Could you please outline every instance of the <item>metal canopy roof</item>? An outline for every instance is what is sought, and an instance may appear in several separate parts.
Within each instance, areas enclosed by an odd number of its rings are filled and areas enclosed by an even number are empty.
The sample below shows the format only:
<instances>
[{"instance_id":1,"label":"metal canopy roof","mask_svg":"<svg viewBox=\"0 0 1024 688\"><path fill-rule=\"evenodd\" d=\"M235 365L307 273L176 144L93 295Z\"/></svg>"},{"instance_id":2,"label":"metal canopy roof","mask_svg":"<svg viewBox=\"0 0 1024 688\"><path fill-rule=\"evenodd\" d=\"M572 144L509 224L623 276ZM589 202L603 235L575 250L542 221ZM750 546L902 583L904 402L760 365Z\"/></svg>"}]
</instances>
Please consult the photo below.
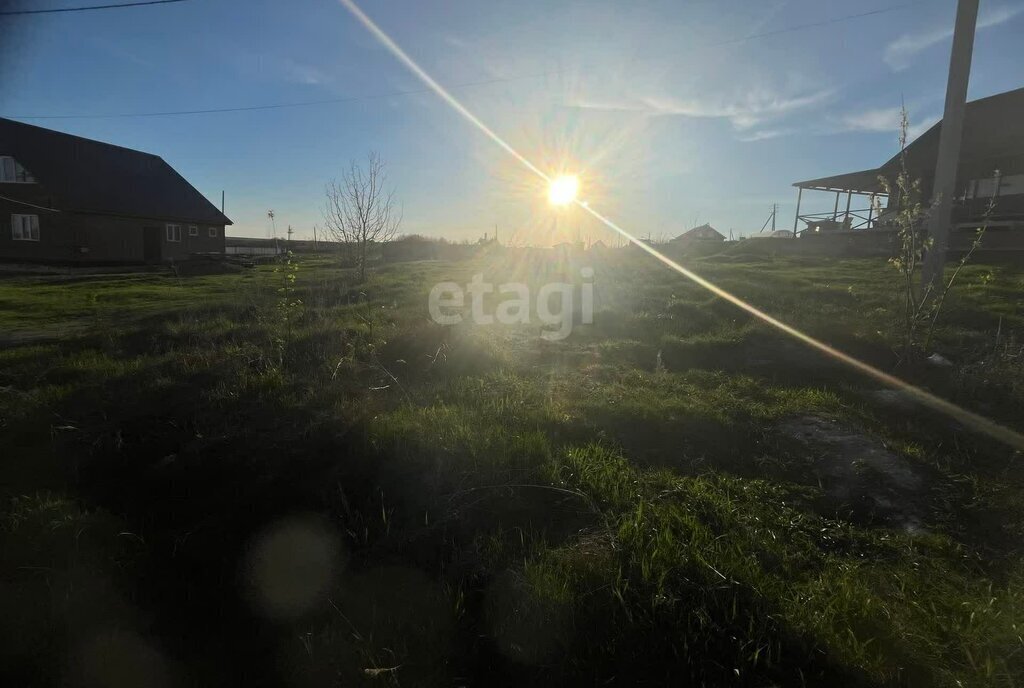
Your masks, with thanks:
<instances>
[{"instance_id":1,"label":"metal canopy roof","mask_svg":"<svg viewBox=\"0 0 1024 688\"><path fill-rule=\"evenodd\" d=\"M793 186L808 189L816 189L836 191L850 191L866 193L884 193L878 177L881 173L881 169L870 169L793 183Z\"/></svg>"}]
</instances>

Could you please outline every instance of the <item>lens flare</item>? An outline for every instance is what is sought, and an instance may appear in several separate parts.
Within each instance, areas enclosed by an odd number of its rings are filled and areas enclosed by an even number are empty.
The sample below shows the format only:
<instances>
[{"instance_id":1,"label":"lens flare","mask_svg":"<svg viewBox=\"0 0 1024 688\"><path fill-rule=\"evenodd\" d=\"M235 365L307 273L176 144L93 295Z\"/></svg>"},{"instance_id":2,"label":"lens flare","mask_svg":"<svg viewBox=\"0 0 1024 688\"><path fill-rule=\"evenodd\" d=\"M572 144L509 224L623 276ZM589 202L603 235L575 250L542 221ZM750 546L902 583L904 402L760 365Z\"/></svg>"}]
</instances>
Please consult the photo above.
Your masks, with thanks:
<instances>
[{"instance_id":1,"label":"lens flare","mask_svg":"<svg viewBox=\"0 0 1024 688\"><path fill-rule=\"evenodd\" d=\"M579 181L577 176L573 175L561 175L551 180L548 189L548 198L550 203L557 206L565 206L575 201L579 190Z\"/></svg>"},{"instance_id":2,"label":"lens flare","mask_svg":"<svg viewBox=\"0 0 1024 688\"><path fill-rule=\"evenodd\" d=\"M571 202L584 210L604 225L679 274L737 306L772 327L888 386L902 390L927 407L943 414L977 431L999 440L1017 449L1024 449L1024 435L917 387L838 350L823 342L773 317L679 264L639 239L599 212L588 203L575 198ZM438 83L409 56L351 0L339 0L392 54L455 110L538 177L551 184L552 178L498 135Z\"/></svg>"}]
</instances>

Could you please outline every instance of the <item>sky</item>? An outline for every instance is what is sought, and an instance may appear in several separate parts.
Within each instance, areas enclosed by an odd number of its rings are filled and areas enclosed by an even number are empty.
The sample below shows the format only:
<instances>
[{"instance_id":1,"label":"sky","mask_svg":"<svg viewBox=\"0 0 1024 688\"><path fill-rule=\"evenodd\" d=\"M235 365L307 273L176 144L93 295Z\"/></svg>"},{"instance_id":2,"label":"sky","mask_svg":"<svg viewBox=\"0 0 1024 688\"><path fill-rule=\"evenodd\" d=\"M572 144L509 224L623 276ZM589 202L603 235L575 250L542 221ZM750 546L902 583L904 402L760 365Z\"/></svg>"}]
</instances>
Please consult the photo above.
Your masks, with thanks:
<instances>
[{"instance_id":1,"label":"sky","mask_svg":"<svg viewBox=\"0 0 1024 688\"><path fill-rule=\"evenodd\" d=\"M582 198L637 236L670 237L705 221L734 236L756 234L777 202L777 227L792 229L796 181L879 166L896 152L899 107L907 105L913 137L941 117L956 1L952 0L773 0L607 1L493 3L464 0L360 0L359 5L410 57L507 143L549 173L579 174ZM188 0L130 9L0 17L0 115L161 155L217 206L223 189L233 236L271 236L270 208L279 234L290 224L298 237L311 237L313 225L323 226L324 185L373 150L383 157L404 216L401 231L470 241L497 230L503 243L544 246L578 237L615 240L580 211L551 208L543 184L421 83L336 0ZM973 99L1024 86L1024 0L982 0L969 94ZM0 1L5 8L57 8L97 4L89 0ZM303 103L326 100L335 102L229 112L148 116L126 115ZM831 207L832 199L804 199Z\"/></svg>"}]
</instances>

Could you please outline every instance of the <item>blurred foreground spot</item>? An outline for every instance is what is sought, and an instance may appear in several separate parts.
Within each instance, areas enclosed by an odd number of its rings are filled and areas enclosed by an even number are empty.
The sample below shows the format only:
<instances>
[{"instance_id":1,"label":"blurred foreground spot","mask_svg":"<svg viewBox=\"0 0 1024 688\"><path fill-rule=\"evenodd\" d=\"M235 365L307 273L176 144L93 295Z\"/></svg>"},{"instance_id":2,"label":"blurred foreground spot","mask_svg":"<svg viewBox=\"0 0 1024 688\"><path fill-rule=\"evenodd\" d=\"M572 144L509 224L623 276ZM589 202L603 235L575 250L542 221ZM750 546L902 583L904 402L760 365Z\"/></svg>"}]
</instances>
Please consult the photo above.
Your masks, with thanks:
<instances>
[{"instance_id":1,"label":"blurred foreground spot","mask_svg":"<svg viewBox=\"0 0 1024 688\"><path fill-rule=\"evenodd\" d=\"M75 652L71 672L71 685L99 688L135 688L141 686L156 688L170 685L167 664L159 651L138 635L128 631L120 630L101 633L82 643Z\"/></svg>"},{"instance_id":2,"label":"blurred foreground spot","mask_svg":"<svg viewBox=\"0 0 1024 688\"><path fill-rule=\"evenodd\" d=\"M268 618L285 621L295 619L318 607L324 600L343 562L340 544L335 532L324 522L314 517L290 517L273 524L254 539L243 563L243 577L246 594L255 611Z\"/></svg>"}]
</instances>

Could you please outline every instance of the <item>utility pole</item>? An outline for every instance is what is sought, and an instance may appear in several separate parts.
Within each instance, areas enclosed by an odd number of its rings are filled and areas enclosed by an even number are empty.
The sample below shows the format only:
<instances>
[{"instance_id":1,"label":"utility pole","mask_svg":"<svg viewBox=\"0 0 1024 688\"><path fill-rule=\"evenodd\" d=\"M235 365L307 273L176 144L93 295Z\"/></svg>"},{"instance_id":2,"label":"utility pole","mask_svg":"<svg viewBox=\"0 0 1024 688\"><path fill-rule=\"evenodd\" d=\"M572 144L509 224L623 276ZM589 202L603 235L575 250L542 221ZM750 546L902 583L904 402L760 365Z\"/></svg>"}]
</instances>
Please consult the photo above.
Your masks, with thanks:
<instances>
[{"instance_id":1,"label":"utility pole","mask_svg":"<svg viewBox=\"0 0 1024 688\"><path fill-rule=\"evenodd\" d=\"M773 203L771 211L769 216L763 224L761 229L759 230L759 234L763 233L770 222L771 228L771 232L774 233L776 229L776 225L777 203Z\"/></svg>"},{"instance_id":2,"label":"utility pole","mask_svg":"<svg viewBox=\"0 0 1024 688\"><path fill-rule=\"evenodd\" d=\"M293 230L290 224L289 223L287 230L287 246L290 251L291 245L291 240L292 238Z\"/></svg>"},{"instance_id":3,"label":"utility pole","mask_svg":"<svg viewBox=\"0 0 1024 688\"><path fill-rule=\"evenodd\" d=\"M941 286L952 217L952 199L956 191L955 187L960 155L963 125L976 24L979 5L979 0L958 0L943 118L941 128L932 195L932 208L927 224L928 236L933 242L926 252L922 273L922 286L925 290L931 285L933 294L937 293Z\"/></svg>"},{"instance_id":4,"label":"utility pole","mask_svg":"<svg viewBox=\"0 0 1024 688\"><path fill-rule=\"evenodd\" d=\"M274 218L275 218L275 214L273 208L267 211L267 215L271 221L272 225L272 238L276 239L276 226Z\"/></svg>"}]
</instances>

